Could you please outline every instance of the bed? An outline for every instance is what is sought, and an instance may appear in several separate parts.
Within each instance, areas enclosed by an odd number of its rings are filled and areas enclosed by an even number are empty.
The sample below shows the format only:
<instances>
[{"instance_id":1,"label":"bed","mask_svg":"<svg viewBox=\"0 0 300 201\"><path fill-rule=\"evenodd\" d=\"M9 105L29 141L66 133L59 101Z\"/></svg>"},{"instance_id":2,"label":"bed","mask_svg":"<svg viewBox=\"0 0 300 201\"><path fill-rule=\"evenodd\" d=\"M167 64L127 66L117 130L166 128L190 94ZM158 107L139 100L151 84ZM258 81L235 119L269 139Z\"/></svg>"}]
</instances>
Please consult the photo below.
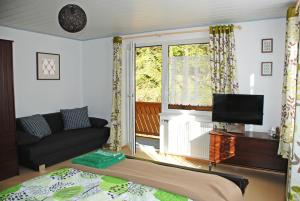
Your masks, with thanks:
<instances>
[{"instance_id":1,"label":"bed","mask_svg":"<svg viewBox=\"0 0 300 201\"><path fill-rule=\"evenodd\" d=\"M92 200L145 201L239 201L243 200L243 193L249 181L242 177L187 168L163 163L143 160L131 157L126 159L117 164L106 169L97 169L71 163L70 161L64 164L64 168L55 171L39 177L37 177L10 188L0 193L0 200L43 200L47 201L54 200Z\"/></svg>"}]
</instances>

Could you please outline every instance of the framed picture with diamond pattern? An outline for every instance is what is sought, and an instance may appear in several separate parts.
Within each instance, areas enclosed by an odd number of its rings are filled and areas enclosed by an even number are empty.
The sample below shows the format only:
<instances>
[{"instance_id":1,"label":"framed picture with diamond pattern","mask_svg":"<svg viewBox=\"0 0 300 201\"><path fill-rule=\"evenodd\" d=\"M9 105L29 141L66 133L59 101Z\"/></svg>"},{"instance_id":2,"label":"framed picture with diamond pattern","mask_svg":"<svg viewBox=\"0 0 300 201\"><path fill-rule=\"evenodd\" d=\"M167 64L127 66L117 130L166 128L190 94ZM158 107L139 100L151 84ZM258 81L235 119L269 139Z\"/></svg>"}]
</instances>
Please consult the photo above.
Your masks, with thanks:
<instances>
[{"instance_id":1,"label":"framed picture with diamond pattern","mask_svg":"<svg viewBox=\"0 0 300 201\"><path fill-rule=\"evenodd\" d=\"M42 52L38 52L36 53L37 69L37 80L60 80L60 56L59 54L47 53Z\"/></svg>"}]
</instances>

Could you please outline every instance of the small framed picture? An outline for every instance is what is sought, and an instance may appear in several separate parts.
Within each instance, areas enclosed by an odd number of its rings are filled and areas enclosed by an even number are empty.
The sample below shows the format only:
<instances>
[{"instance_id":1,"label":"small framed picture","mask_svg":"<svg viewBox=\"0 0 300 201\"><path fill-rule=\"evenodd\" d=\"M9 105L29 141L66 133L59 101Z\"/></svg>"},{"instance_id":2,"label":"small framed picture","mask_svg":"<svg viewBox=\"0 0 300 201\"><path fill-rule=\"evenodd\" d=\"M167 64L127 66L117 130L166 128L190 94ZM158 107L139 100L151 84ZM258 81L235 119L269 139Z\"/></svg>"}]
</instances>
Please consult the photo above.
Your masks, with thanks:
<instances>
[{"instance_id":1,"label":"small framed picture","mask_svg":"<svg viewBox=\"0 0 300 201\"><path fill-rule=\"evenodd\" d=\"M38 52L36 53L37 69L37 80L60 80L60 56L59 54L49 53Z\"/></svg>"},{"instance_id":2,"label":"small framed picture","mask_svg":"<svg viewBox=\"0 0 300 201\"><path fill-rule=\"evenodd\" d=\"M271 62L262 62L261 65L261 75L264 76L272 76L272 67L273 63Z\"/></svg>"},{"instance_id":3,"label":"small framed picture","mask_svg":"<svg viewBox=\"0 0 300 201\"><path fill-rule=\"evenodd\" d=\"M273 51L273 39L271 38L267 39L262 39L261 49L262 53L272 53Z\"/></svg>"}]
</instances>

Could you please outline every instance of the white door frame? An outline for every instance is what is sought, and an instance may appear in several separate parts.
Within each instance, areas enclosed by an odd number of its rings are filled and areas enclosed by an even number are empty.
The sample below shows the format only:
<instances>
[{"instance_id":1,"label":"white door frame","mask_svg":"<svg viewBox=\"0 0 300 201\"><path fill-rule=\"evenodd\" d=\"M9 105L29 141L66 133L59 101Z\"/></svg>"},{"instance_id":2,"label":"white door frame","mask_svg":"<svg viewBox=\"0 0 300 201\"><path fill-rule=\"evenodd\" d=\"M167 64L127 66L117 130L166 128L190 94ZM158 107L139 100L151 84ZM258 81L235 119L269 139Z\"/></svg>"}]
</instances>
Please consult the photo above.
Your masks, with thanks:
<instances>
[{"instance_id":1,"label":"white door frame","mask_svg":"<svg viewBox=\"0 0 300 201\"><path fill-rule=\"evenodd\" d=\"M124 135L127 135L127 143L131 152L132 155L135 155L136 151L135 124L135 97L136 99L135 92L135 42L131 42L125 45L125 53L126 63L124 71L125 71L125 116L124 120L125 124L125 131Z\"/></svg>"},{"instance_id":2,"label":"white door frame","mask_svg":"<svg viewBox=\"0 0 300 201\"><path fill-rule=\"evenodd\" d=\"M167 119L163 116L168 115L177 115L187 111L185 111L168 109L168 73L168 46L171 45L185 44L200 43L208 43L208 37L202 37L200 38L173 40L142 42L135 43L129 40L124 49L126 50L125 56L126 60L126 78L125 101L126 99L125 108L126 113L125 118L125 130L127 135L128 145L132 152L132 155L136 153L135 114L135 102L136 98L135 91L135 78L136 80L135 71L135 47L152 46L162 46L162 101L162 113L160 119L160 152L167 152L168 148L168 132ZM206 117L211 115L206 112L198 112L191 112L192 114Z\"/></svg>"}]
</instances>

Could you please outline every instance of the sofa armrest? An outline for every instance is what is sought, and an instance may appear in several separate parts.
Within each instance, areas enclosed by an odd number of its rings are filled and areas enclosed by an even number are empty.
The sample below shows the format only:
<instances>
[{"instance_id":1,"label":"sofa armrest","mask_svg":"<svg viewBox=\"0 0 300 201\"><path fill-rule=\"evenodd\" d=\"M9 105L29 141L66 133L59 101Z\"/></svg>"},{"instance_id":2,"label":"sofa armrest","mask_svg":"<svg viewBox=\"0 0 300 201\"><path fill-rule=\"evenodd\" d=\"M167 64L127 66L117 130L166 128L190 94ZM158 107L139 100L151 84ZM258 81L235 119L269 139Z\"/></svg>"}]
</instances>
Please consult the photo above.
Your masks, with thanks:
<instances>
[{"instance_id":1,"label":"sofa armrest","mask_svg":"<svg viewBox=\"0 0 300 201\"><path fill-rule=\"evenodd\" d=\"M18 130L16 131L17 139L17 144L20 145L24 145L33 144L38 142L41 140L37 137L22 131Z\"/></svg>"},{"instance_id":2,"label":"sofa armrest","mask_svg":"<svg viewBox=\"0 0 300 201\"><path fill-rule=\"evenodd\" d=\"M102 128L108 124L108 121L104 119L93 117L89 117L90 122L92 126L92 127L97 128Z\"/></svg>"}]
</instances>

